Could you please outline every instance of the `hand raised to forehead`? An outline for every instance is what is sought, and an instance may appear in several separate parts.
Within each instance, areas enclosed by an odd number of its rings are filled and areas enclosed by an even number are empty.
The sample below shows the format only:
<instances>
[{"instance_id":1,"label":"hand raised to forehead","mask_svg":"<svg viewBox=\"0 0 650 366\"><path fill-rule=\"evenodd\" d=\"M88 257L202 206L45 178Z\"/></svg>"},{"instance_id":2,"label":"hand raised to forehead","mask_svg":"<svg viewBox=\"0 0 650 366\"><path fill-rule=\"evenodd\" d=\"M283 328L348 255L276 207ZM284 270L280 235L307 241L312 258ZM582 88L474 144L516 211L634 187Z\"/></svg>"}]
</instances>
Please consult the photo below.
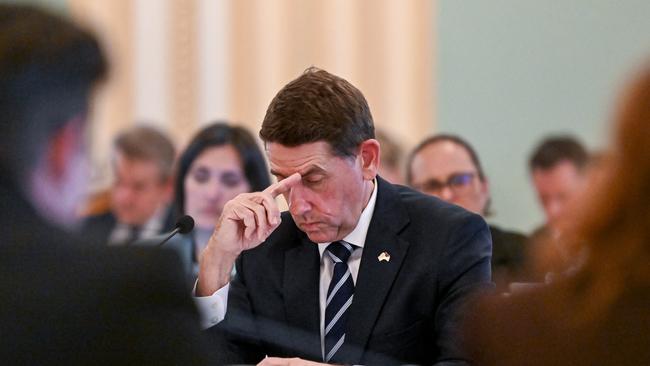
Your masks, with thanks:
<instances>
[{"instance_id":1,"label":"hand raised to forehead","mask_svg":"<svg viewBox=\"0 0 650 366\"><path fill-rule=\"evenodd\" d=\"M271 185L264 190L263 193L269 194L274 198L282 194L286 193L302 179L300 173L295 173L290 176L278 182Z\"/></svg>"},{"instance_id":2,"label":"hand raised to forehead","mask_svg":"<svg viewBox=\"0 0 650 366\"><path fill-rule=\"evenodd\" d=\"M229 282L229 275L235 260L242 251L254 248L263 242L280 224L280 211L275 198L280 195L289 192L291 188L301 181L301 176L298 172L287 178L271 185L262 192L244 193L237 196L225 204L223 210L208 244L201 256L197 294L202 295L209 294L224 286Z\"/></svg>"}]
</instances>

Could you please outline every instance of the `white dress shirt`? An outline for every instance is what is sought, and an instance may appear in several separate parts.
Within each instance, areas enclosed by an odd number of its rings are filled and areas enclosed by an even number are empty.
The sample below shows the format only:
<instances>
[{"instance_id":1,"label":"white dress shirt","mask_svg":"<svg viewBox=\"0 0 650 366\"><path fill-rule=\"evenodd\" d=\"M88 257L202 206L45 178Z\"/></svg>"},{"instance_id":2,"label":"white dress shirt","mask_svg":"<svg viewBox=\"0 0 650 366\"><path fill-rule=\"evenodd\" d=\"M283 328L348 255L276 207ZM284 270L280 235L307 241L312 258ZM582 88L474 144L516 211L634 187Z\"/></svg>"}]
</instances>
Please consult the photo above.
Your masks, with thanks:
<instances>
[{"instance_id":1,"label":"white dress shirt","mask_svg":"<svg viewBox=\"0 0 650 366\"><path fill-rule=\"evenodd\" d=\"M356 284L357 277L363 250L368 230L375 206L377 193L377 183L375 179L373 182L373 191L368 203L361 213L359 220L354 230L341 240L343 240L357 247L348 260L348 264L354 284ZM203 328L208 328L223 320L227 309L227 298L229 285L226 285L210 296L200 297L193 296L201 316ZM334 265L330 258L323 255L327 247L331 243L318 243L318 247L320 255L320 270L319 291L321 346L323 345L324 333L324 321L327 293L329 285L333 276ZM196 287L193 292L195 295Z\"/></svg>"},{"instance_id":2,"label":"white dress shirt","mask_svg":"<svg viewBox=\"0 0 650 366\"><path fill-rule=\"evenodd\" d=\"M155 212L141 227L134 240L145 239L153 237L159 234L163 228L165 219L168 212L168 206L160 206ZM130 225L118 222L110 234L108 241L108 245L124 245L130 234Z\"/></svg>"}]
</instances>

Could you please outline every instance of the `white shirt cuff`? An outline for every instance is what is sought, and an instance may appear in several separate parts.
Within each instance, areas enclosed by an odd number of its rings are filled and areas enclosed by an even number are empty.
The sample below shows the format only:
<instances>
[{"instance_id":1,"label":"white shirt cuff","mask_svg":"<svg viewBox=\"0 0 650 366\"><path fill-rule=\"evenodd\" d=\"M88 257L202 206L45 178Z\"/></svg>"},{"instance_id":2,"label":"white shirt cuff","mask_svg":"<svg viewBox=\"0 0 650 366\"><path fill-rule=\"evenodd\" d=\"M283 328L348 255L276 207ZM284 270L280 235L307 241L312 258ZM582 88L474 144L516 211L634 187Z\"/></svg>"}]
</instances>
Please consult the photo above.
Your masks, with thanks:
<instances>
[{"instance_id":1,"label":"white shirt cuff","mask_svg":"<svg viewBox=\"0 0 650 366\"><path fill-rule=\"evenodd\" d=\"M207 329L215 325L224 319L227 308L227 304L229 285L228 284L214 292L211 296L196 297L196 282L192 291L192 296L201 317L201 326L203 329Z\"/></svg>"}]
</instances>

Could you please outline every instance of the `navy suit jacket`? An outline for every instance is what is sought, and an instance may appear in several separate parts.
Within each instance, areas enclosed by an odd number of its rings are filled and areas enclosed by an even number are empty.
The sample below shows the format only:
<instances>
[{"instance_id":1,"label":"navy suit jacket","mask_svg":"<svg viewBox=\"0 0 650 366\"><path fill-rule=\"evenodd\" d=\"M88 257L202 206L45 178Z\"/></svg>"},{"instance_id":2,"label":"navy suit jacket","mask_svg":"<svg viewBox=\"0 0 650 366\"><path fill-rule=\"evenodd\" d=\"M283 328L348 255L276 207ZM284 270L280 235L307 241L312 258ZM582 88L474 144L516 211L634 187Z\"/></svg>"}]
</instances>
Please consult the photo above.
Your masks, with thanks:
<instances>
[{"instance_id":1,"label":"navy suit jacket","mask_svg":"<svg viewBox=\"0 0 650 366\"><path fill-rule=\"evenodd\" d=\"M463 305L468 295L481 288L490 287L490 269L491 241L488 227L480 216L402 186L395 186L379 178L377 199L363 251L352 304L349 310L345 343L338 354L349 364L377 364L410 363L426 364L464 362L465 358L459 338L459 326ZM237 274L231 283L226 318L210 330L219 339L217 343L222 363L256 363L265 356L296 357L321 361L319 293L320 258L317 246L297 227L289 214L285 212L282 217L282 223L264 243L256 248L242 253L237 262ZM390 253L390 261L378 261L378 255L384 251Z\"/></svg>"}]
</instances>

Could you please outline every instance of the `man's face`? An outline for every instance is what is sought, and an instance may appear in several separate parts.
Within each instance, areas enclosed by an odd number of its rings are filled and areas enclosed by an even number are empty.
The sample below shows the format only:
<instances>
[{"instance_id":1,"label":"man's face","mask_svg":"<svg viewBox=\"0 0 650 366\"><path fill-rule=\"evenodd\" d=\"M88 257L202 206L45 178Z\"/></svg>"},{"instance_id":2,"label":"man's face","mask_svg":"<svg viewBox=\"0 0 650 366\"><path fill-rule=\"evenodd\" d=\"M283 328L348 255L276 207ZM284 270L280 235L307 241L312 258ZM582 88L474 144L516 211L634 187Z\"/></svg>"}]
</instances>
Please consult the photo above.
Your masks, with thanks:
<instances>
[{"instance_id":1,"label":"man's face","mask_svg":"<svg viewBox=\"0 0 650 366\"><path fill-rule=\"evenodd\" d=\"M292 147L287 147L274 142L266 145L272 174L281 180L297 172L301 174L303 180L284 195L289 206L289 210L298 227L307 234L310 240L317 243L329 242L342 239L354 229L373 189L373 180L377 168L365 168L363 154L352 157L340 157L333 154L327 142L315 142Z\"/></svg>"},{"instance_id":2,"label":"man's face","mask_svg":"<svg viewBox=\"0 0 650 366\"><path fill-rule=\"evenodd\" d=\"M574 164L569 161L562 161L549 169L537 169L533 170L532 175L533 182L540 202L545 212L547 223L552 227L557 226L558 222L564 214L568 205L577 195L583 187L584 177Z\"/></svg>"},{"instance_id":3,"label":"man's face","mask_svg":"<svg viewBox=\"0 0 650 366\"><path fill-rule=\"evenodd\" d=\"M115 160L115 182L112 191L112 209L118 220L123 223L131 225L141 225L147 222L155 213L158 208L169 202L171 192L169 182L161 180L161 174L156 162L137 159L130 159L118 153Z\"/></svg>"},{"instance_id":4,"label":"man's face","mask_svg":"<svg viewBox=\"0 0 650 366\"><path fill-rule=\"evenodd\" d=\"M415 155L409 168L411 172L412 186L424 193L436 196L448 202L453 203L478 214L483 214L489 197L489 192L487 182L481 180L468 152L462 146L450 141L440 141L428 145Z\"/></svg>"}]
</instances>

